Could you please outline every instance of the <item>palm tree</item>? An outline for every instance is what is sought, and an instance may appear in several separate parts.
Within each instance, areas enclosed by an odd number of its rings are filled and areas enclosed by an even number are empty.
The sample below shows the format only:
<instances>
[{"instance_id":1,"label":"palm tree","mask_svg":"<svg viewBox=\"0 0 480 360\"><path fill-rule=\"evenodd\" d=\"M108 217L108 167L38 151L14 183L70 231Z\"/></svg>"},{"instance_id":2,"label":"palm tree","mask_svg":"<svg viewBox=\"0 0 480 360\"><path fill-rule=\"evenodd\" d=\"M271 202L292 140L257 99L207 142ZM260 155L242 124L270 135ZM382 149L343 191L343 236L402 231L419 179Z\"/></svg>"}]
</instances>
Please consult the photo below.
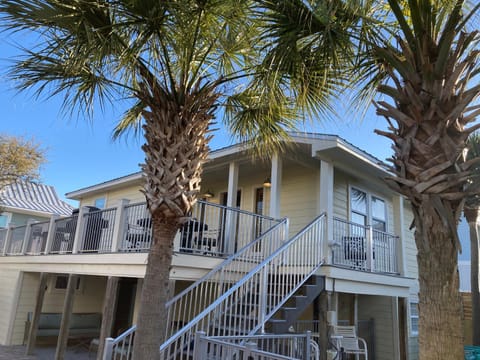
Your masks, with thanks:
<instances>
[{"instance_id":1,"label":"palm tree","mask_svg":"<svg viewBox=\"0 0 480 360\"><path fill-rule=\"evenodd\" d=\"M471 262L471 289L472 311L472 344L477 346L480 345L480 302L479 279L479 246L480 246L478 230L478 220L480 213L480 197L477 193L466 197L464 211L464 215L469 225ZM467 141L468 149L467 159L471 160L480 158L480 133L471 134ZM474 175L472 177L467 189L480 186L478 177L480 174L480 169L477 163L474 169Z\"/></svg>"},{"instance_id":2,"label":"palm tree","mask_svg":"<svg viewBox=\"0 0 480 360\"><path fill-rule=\"evenodd\" d=\"M478 192L474 188L464 191L474 161L466 161L463 155L467 138L480 125L472 125L480 111L473 103L480 93L480 85L473 80L480 70L478 59L478 31L469 31L467 27L479 5L469 8L463 0L449 1L421 0L374 2L348 1L310 1L294 0L272 1L260 1L268 10L264 12L268 20L264 32L277 34L270 58L279 75L290 77L293 69L304 69L305 63L296 64L287 50L288 46L307 52L321 52L323 41L332 36L348 36L356 47L355 56L351 61L351 76L359 90L356 101L371 99L372 94L379 93L392 101L376 101L377 114L385 117L389 126L388 131L376 131L392 140L394 153L391 162L392 177L387 180L390 186L409 200L413 210L419 274L419 342L421 359L463 359L463 333L457 269L458 238L456 229L466 196ZM358 19L345 33L338 24L338 18ZM323 32L317 25L327 23L341 34ZM351 57L351 50L344 53L344 59ZM287 70L283 64L289 61ZM372 25L377 32L372 33Z\"/></svg>"},{"instance_id":3,"label":"palm tree","mask_svg":"<svg viewBox=\"0 0 480 360\"><path fill-rule=\"evenodd\" d=\"M166 316L165 303L170 296L168 283L175 233L186 220L199 192L203 165L207 156L211 128L218 105L225 105L227 125L242 140L249 140L263 149L263 154L271 154L299 118L297 106L307 106L317 112L325 108L336 82L329 82L332 66L310 72L308 85L296 84L290 79L278 79L270 74L262 62L267 40L259 37L254 13L258 9L248 0L177 0L173 1L143 0L2 0L0 4L1 24L4 30L34 32L39 44L30 49L22 48L24 57L15 61L10 73L21 91L33 87L37 94L64 95L64 107L91 114L95 105L102 105L106 102L120 103L128 108L116 127L113 135L118 136L130 130L136 133L143 132L145 139L145 162L142 166L145 181L144 191L153 224L153 236L144 282L133 355L137 359L154 359L159 357L159 346L164 338Z\"/></svg>"}]
</instances>

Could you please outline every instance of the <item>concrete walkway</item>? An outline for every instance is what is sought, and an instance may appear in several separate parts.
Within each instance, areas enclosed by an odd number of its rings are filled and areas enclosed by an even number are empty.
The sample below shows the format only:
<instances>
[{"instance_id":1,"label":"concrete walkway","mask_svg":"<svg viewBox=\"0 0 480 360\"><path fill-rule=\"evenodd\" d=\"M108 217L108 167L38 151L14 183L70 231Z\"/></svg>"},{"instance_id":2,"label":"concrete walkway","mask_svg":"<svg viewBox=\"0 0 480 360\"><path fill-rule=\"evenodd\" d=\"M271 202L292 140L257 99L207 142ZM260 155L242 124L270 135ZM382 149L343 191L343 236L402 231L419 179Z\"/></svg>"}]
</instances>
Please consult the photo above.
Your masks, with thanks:
<instances>
[{"instance_id":1,"label":"concrete walkway","mask_svg":"<svg viewBox=\"0 0 480 360\"><path fill-rule=\"evenodd\" d=\"M34 355L25 356L25 346L0 346L0 360L54 360L55 354L55 347L47 346L38 346L35 348ZM94 352L89 353L88 349L80 347L71 347L67 349L67 351L64 360L95 360L97 354Z\"/></svg>"}]
</instances>

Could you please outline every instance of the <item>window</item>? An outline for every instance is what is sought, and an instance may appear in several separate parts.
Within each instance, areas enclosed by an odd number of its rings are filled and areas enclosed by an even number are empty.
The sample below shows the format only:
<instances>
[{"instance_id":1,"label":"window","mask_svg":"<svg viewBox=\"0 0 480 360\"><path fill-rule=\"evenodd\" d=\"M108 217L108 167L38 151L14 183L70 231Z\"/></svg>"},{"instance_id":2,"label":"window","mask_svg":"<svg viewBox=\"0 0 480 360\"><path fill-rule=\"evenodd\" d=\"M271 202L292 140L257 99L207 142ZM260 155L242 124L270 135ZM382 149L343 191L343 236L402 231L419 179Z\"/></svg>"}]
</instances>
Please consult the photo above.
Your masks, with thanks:
<instances>
[{"instance_id":1,"label":"window","mask_svg":"<svg viewBox=\"0 0 480 360\"><path fill-rule=\"evenodd\" d=\"M386 208L385 201L382 200L378 198L372 196L371 200L372 204L372 225L375 230L377 230L385 232L386 230Z\"/></svg>"},{"instance_id":2,"label":"window","mask_svg":"<svg viewBox=\"0 0 480 360\"><path fill-rule=\"evenodd\" d=\"M10 222L11 214L9 213L3 213L1 214L0 215L0 228L6 228Z\"/></svg>"},{"instance_id":3,"label":"window","mask_svg":"<svg viewBox=\"0 0 480 360\"><path fill-rule=\"evenodd\" d=\"M375 230L386 231L387 227L386 220L386 205L385 201L375 196L371 195L366 192L353 187L352 186L350 193L351 221L357 224L363 225L365 226L371 224Z\"/></svg>"},{"instance_id":4,"label":"window","mask_svg":"<svg viewBox=\"0 0 480 360\"><path fill-rule=\"evenodd\" d=\"M414 302L410 302L410 327L411 335L418 335L418 326L419 316L418 307L418 303Z\"/></svg>"},{"instance_id":5,"label":"window","mask_svg":"<svg viewBox=\"0 0 480 360\"><path fill-rule=\"evenodd\" d=\"M68 275L58 275L54 277L54 289L57 290L65 290L67 289L68 281ZM79 276L77 279L76 289L77 291L81 289L80 288L81 279Z\"/></svg>"},{"instance_id":6,"label":"window","mask_svg":"<svg viewBox=\"0 0 480 360\"><path fill-rule=\"evenodd\" d=\"M105 207L105 197L101 197L103 198L99 198L95 199L94 204L95 207L99 209L104 209Z\"/></svg>"}]
</instances>

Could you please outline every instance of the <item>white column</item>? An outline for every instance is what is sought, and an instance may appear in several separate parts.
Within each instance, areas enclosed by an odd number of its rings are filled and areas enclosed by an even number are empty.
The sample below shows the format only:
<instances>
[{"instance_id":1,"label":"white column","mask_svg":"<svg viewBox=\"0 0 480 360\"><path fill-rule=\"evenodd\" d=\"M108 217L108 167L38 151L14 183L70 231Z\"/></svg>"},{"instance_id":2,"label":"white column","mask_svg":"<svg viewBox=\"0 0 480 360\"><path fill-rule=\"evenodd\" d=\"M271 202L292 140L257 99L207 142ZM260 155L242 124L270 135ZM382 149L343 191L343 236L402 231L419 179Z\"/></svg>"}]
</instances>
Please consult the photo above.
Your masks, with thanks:
<instances>
[{"instance_id":1,"label":"white column","mask_svg":"<svg viewBox=\"0 0 480 360\"><path fill-rule=\"evenodd\" d=\"M236 201L237 197L238 185L239 165L235 162L231 162L229 166L228 188L227 197L227 207L236 207ZM225 233L226 237L226 244L225 248L228 254L230 254L234 251L235 245L236 218L235 218L233 213L231 211L227 213L226 222L226 229Z\"/></svg>"},{"instance_id":2,"label":"white column","mask_svg":"<svg viewBox=\"0 0 480 360\"><path fill-rule=\"evenodd\" d=\"M115 217L115 226L113 230L112 248L111 249L112 252L118 252L122 239L123 239L126 227L126 213L125 208L129 201L128 199L121 199L117 207Z\"/></svg>"},{"instance_id":3,"label":"white column","mask_svg":"<svg viewBox=\"0 0 480 360\"><path fill-rule=\"evenodd\" d=\"M84 219L84 214L88 213L89 212L89 208L85 206L81 207L78 214L77 223L74 240L72 251L73 254L78 253L81 248L83 239L84 229L85 220Z\"/></svg>"},{"instance_id":4,"label":"white column","mask_svg":"<svg viewBox=\"0 0 480 360\"><path fill-rule=\"evenodd\" d=\"M49 225L48 230L46 243L44 251L45 254L49 254L51 250L52 245L55 235L56 226L55 228L55 222L59 217L60 216L55 214L51 216Z\"/></svg>"},{"instance_id":5,"label":"white column","mask_svg":"<svg viewBox=\"0 0 480 360\"><path fill-rule=\"evenodd\" d=\"M396 244L395 250L397 263L398 271L401 275L406 275L406 270L405 247L405 225L406 227L404 216L404 205L405 207L404 199L402 195L397 195L393 200L394 224L394 232L399 238Z\"/></svg>"},{"instance_id":6,"label":"white column","mask_svg":"<svg viewBox=\"0 0 480 360\"><path fill-rule=\"evenodd\" d=\"M280 217L280 197L281 191L282 169L282 161L279 155L275 154L272 158L271 163L271 178L270 201L270 209L269 216L279 220Z\"/></svg>"},{"instance_id":7,"label":"white column","mask_svg":"<svg viewBox=\"0 0 480 360\"><path fill-rule=\"evenodd\" d=\"M239 167L238 163L234 162L233 162L229 164L228 186L227 199L227 206L230 207L236 207L236 203L238 187L238 183Z\"/></svg>"},{"instance_id":8,"label":"white column","mask_svg":"<svg viewBox=\"0 0 480 360\"><path fill-rule=\"evenodd\" d=\"M6 255L8 253L10 245L12 238L14 226L11 224L9 224L7 228L7 231L4 245L3 254Z\"/></svg>"},{"instance_id":9,"label":"white column","mask_svg":"<svg viewBox=\"0 0 480 360\"><path fill-rule=\"evenodd\" d=\"M319 214L323 213L327 213L327 222L326 237L324 244L323 253L328 264L331 262L331 255L329 245L328 247L329 242L333 241L333 229L334 185L334 168L333 164L324 160L320 160L320 181L319 188L318 211Z\"/></svg>"}]
</instances>

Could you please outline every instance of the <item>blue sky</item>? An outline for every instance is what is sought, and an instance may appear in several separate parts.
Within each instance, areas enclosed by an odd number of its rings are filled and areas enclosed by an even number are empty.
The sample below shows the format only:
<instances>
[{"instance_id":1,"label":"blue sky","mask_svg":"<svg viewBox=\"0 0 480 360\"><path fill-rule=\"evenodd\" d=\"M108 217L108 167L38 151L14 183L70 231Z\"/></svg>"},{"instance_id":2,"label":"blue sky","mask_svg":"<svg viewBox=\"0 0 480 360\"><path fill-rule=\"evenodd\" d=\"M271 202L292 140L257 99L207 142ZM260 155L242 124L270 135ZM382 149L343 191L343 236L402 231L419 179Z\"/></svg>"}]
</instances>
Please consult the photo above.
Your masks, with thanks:
<instances>
[{"instance_id":1,"label":"blue sky","mask_svg":"<svg viewBox=\"0 0 480 360\"><path fill-rule=\"evenodd\" d=\"M126 137L115 141L111 139L112 130L122 111L121 106L109 109L102 113L98 109L92 122L74 114L73 118L61 112L62 97L36 99L32 92L17 93L12 82L6 78L5 73L7 69L8 59L15 58L16 50L11 44L13 40L2 33L0 37L0 106L2 114L0 133L23 136L27 138L33 138L45 148L47 161L41 172L43 182L54 186L61 197L67 192L137 171L144 157L140 147L143 142L143 138ZM377 116L371 111L363 120L344 117L335 121L324 121L314 120L305 126L304 130L324 133L337 134L359 147L384 160L391 153L389 141L375 134L372 129L385 126L385 121ZM220 125L220 129L215 135L211 144L212 150L232 143L231 137ZM338 112L343 112L340 106L336 106ZM222 119L218 119L219 126Z\"/></svg>"}]
</instances>

